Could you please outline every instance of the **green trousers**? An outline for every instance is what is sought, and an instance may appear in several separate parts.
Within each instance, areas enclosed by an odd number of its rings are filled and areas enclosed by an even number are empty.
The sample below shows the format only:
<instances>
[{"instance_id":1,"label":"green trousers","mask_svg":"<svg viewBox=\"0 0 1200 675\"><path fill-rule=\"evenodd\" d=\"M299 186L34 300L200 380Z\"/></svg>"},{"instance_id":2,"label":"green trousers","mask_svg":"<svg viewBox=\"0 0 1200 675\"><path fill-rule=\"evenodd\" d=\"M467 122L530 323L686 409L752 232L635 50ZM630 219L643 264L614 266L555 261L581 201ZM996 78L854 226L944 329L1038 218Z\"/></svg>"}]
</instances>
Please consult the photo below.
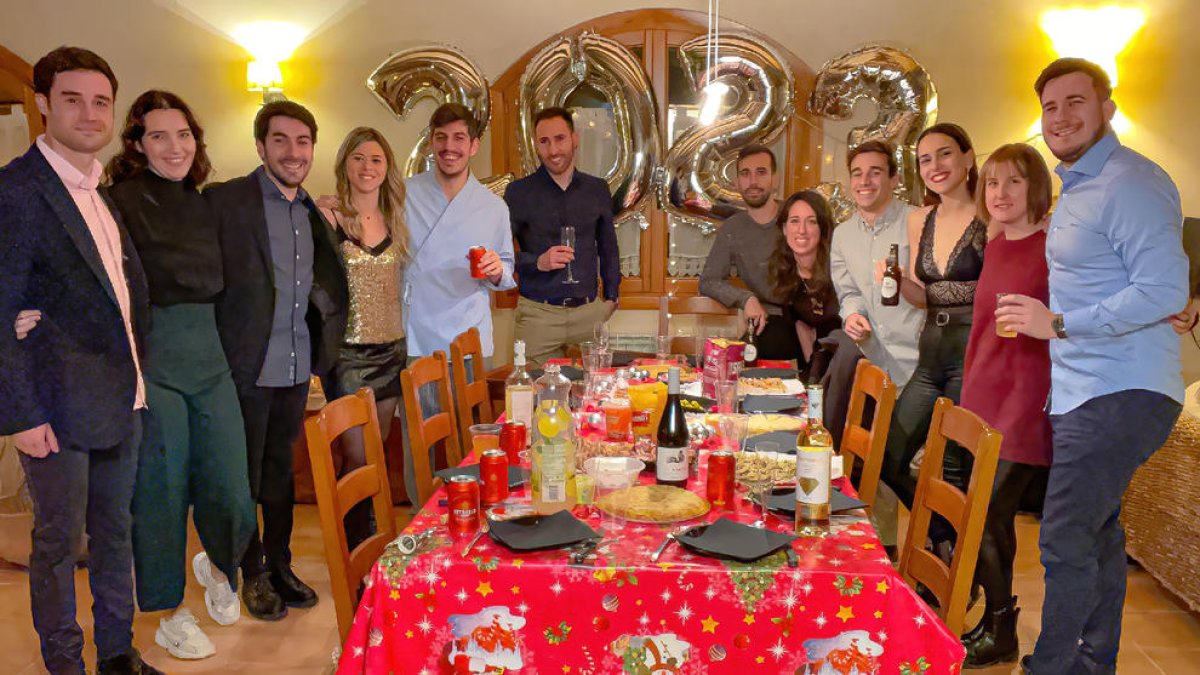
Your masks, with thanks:
<instances>
[{"instance_id":1,"label":"green trousers","mask_svg":"<svg viewBox=\"0 0 1200 675\"><path fill-rule=\"evenodd\" d=\"M183 600L187 571L187 521L189 509L201 542L213 564L226 574L236 589L236 570L256 523L255 506L250 494L243 421L237 395L216 330L213 309L211 304L184 304L153 308L143 367L150 420L140 452L133 504L133 540L137 601L142 612L177 608Z\"/></svg>"}]
</instances>

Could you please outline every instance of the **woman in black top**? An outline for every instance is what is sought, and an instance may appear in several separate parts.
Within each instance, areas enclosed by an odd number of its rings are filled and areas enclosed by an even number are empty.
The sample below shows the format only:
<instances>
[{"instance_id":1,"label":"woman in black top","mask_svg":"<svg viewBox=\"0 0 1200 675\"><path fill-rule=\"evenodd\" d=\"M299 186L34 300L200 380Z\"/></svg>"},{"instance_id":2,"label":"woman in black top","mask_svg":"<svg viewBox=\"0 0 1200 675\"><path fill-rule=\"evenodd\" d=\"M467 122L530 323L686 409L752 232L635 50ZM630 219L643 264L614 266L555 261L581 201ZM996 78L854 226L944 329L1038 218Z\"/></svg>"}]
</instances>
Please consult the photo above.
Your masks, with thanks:
<instances>
[{"instance_id":1,"label":"woman in black top","mask_svg":"<svg viewBox=\"0 0 1200 675\"><path fill-rule=\"evenodd\" d=\"M768 269L770 281L778 298L786 299L786 309L794 320L801 350L796 359L802 373L807 371L817 341L840 327L839 305L830 274L829 254L833 225L830 209L824 198L816 191L807 190L793 193L783 204L777 218L780 238L769 260Z\"/></svg>"},{"instance_id":2,"label":"woman in black top","mask_svg":"<svg viewBox=\"0 0 1200 675\"><path fill-rule=\"evenodd\" d=\"M138 603L142 611L176 610L162 616L155 640L177 658L205 658L215 650L188 609L181 607L186 579L187 516L191 507L193 521L205 550L192 562L200 583L206 587L205 600L210 616L224 626L238 619L241 604L234 591L237 567L257 520L249 486L243 421L235 389L216 329L213 301L224 287L216 218L198 190L210 171L201 128L185 102L170 92L152 90L141 95L130 107L122 137L123 150L108 164L112 196L145 268L151 299L151 324L146 335L143 368L148 404L157 433L148 433L141 452L133 505L133 538Z\"/></svg>"},{"instance_id":3,"label":"woman in black top","mask_svg":"<svg viewBox=\"0 0 1200 675\"><path fill-rule=\"evenodd\" d=\"M900 290L911 304L927 308L927 317L919 342L917 368L896 402L886 447L882 478L911 509L917 484L908 467L926 438L935 402L942 395L959 402L965 353L970 332L975 289L983 267L983 255L987 240L987 226L977 215L974 194L978 177L973 148L967 133L956 124L940 123L924 130L917 141L918 167L931 205L914 211L907 221L911 255ZM946 445L943 478L965 490L970 471L969 453L953 443ZM935 542L952 538L943 521L935 520L931 535ZM877 279L882 276L882 266L876 270Z\"/></svg>"}]
</instances>

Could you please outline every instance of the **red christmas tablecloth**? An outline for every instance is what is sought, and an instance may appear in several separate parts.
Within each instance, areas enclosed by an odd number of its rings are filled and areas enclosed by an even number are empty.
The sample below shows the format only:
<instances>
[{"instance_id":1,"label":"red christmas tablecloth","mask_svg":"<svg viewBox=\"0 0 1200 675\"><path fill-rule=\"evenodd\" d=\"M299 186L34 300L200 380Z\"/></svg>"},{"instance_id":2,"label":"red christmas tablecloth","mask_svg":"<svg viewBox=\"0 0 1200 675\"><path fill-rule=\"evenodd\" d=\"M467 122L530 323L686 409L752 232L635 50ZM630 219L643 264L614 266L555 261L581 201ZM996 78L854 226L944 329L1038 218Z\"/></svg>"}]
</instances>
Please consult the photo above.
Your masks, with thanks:
<instances>
[{"instance_id":1,"label":"red christmas tablecloth","mask_svg":"<svg viewBox=\"0 0 1200 675\"><path fill-rule=\"evenodd\" d=\"M517 554L483 536L465 559L460 554L466 543L449 539L445 524L444 492L439 492L406 529L409 534L436 527L435 541L408 557L391 544L373 570L336 672L426 675L509 672L578 675L627 673L646 675L721 673L783 673L801 675L936 675L958 673L965 653L960 643L897 574L870 524L862 515L834 516L830 537L796 540L797 568L790 568L782 552L749 564L705 558L671 544L656 565L648 557L672 528L626 522L593 513L587 523L605 532L593 564L571 565L564 549ZM722 515L750 523L759 514L743 500L735 511L713 511L701 520L711 521ZM703 494L703 471L690 487ZM787 531L789 524L772 517L771 527Z\"/></svg>"}]
</instances>

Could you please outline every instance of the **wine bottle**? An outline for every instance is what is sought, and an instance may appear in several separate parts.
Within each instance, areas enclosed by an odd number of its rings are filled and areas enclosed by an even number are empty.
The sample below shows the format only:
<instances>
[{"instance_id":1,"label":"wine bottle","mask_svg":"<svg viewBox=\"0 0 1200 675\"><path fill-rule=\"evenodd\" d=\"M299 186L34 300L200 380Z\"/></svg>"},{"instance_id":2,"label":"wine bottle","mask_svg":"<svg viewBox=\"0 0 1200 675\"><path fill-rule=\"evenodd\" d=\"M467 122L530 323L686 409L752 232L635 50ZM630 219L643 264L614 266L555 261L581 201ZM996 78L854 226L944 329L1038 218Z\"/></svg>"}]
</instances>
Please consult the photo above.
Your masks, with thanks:
<instances>
[{"instance_id":1,"label":"wine bottle","mask_svg":"<svg viewBox=\"0 0 1200 675\"><path fill-rule=\"evenodd\" d=\"M758 355L756 343L756 334L757 322L752 319L747 321L747 330L743 352L743 356L744 368L752 368L757 366L758 360Z\"/></svg>"},{"instance_id":2,"label":"wine bottle","mask_svg":"<svg viewBox=\"0 0 1200 675\"><path fill-rule=\"evenodd\" d=\"M525 342L518 339L514 344L513 372L507 377L505 384L505 420L513 422L520 422L524 424L527 430L526 439L527 446L532 440L532 423L534 404L534 390L533 381L526 369Z\"/></svg>"},{"instance_id":3,"label":"wine bottle","mask_svg":"<svg viewBox=\"0 0 1200 675\"><path fill-rule=\"evenodd\" d=\"M805 432L797 438L797 474L795 528L797 534L809 536L823 536L828 530L830 515L830 484L832 445L832 437L823 424L823 388L818 384L808 386L808 422Z\"/></svg>"},{"instance_id":4,"label":"wine bottle","mask_svg":"<svg viewBox=\"0 0 1200 675\"><path fill-rule=\"evenodd\" d=\"M689 444L689 435L680 398L680 372L678 367L671 367L668 371L668 394L663 414L658 428L655 461L656 483L680 487L686 486L689 475L687 452Z\"/></svg>"},{"instance_id":5,"label":"wine bottle","mask_svg":"<svg viewBox=\"0 0 1200 675\"><path fill-rule=\"evenodd\" d=\"M899 262L898 244L891 244L881 284L881 304L887 306L895 306L899 304L902 274Z\"/></svg>"}]
</instances>

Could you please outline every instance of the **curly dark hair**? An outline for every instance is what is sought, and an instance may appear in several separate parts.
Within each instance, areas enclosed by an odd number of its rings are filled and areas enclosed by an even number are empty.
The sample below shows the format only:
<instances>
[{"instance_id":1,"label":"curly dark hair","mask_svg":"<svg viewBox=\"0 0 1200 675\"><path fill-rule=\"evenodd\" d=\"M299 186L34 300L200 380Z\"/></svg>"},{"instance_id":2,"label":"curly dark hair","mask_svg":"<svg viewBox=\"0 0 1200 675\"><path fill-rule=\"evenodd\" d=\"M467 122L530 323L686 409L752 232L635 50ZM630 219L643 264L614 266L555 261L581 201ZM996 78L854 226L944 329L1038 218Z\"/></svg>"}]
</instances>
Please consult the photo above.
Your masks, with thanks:
<instances>
[{"instance_id":1,"label":"curly dark hair","mask_svg":"<svg viewBox=\"0 0 1200 675\"><path fill-rule=\"evenodd\" d=\"M828 203L820 193L812 190L804 190L792 194L782 205L776 220L778 235L775 247L769 259L768 268L769 281L776 296L790 303L799 288L801 279L795 257L787 243L783 233L792 206L800 201L807 203L812 209L816 217L820 233L811 279L804 281L808 291L812 296L821 297L832 284L830 269L830 247L834 222Z\"/></svg>"},{"instance_id":2,"label":"curly dark hair","mask_svg":"<svg viewBox=\"0 0 1200 675\"><path fill-rule=\"evenodd\" d=\"M106 171L109 181L114 185L147 169L148 161L144 153L135 146L145 135L145 116L153 110L178 110L184 115L196 144L195 155L187 177L196 187L203 186L211 171L211 164L207 155L203 129L189 106L176 94L162 90L149 90L140 95L130 107L121 136L122 150L108 162Z\"/></svg>"}]
</instances>

